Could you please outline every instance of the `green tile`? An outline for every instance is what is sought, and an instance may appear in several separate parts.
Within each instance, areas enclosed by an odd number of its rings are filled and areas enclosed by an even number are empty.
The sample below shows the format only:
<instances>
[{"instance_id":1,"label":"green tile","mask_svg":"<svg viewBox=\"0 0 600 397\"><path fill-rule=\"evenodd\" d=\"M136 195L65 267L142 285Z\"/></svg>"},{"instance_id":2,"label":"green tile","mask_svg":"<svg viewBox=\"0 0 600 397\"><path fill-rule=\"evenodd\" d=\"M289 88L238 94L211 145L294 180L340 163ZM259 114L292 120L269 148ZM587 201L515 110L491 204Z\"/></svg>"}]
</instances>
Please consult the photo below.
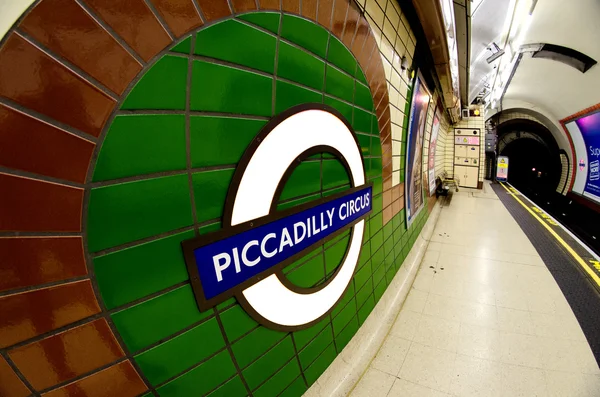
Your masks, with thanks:
<instances>
[{"instance_id":1,"label":"green tile","mask_svg":"<svg viewBox=\"0 0 600 397\"><path fill-rule=\"evenodd\" d=\"M300 376L287 387L278 397L300 397L307 391L307 387L302 377Z\"/></svg>"},{"instance_id":2,"label":"green tile","mask_svg":"<svg viewBox=\"0 0 600 397\"><path fill-rule=\"evenodd\" d=\"M354 79L330 65L327 65L326 76L326 83L325 92L335 97L339 98L348 102L353 103L354 97Z\"/></svg>"},{"instance_id":3,"label":"green tile","mask_svg":"<svg viewBox=\"0 0 600 397\"><path fill-rule=\"evenodd\" d=\"M292 342L291 337L286 337L283 341L270 350L247 368L242 371L249 387L253 390L278 370L289 360L294 356L294 348Z\"/></svg>"},{"instance_id":4,"label":"green tile","mask_svg":"<svg viewBox=\"0 0 600 397\"><path fill-rule=\"evenodd\" d=\"M367 263L368 264L364 266L354 275L355 286L358 290L359 289L367 282L371 273L370 265Z\"/></svg>"},{"instance_id":5,"label":"green tile","mask_svg":"<svg viewBox=\"0 0 600 397\"><path fill-rule=\"evenodd\" d=\"M329 44L328 57L328 61L353 76L355 75L357 63L353 55L345 46L341 41L334 36L331 36Z\"/></svg>"},{"instance_id":6,"label":"green tile","mask_svg":"<svg viewBox=\"0 0 600 397\"><path fill-rule=\"evenodd\" d=\"M323 160L323 189L329 189L343 185L350 184L350 179L348 173L343 165L340 161L336 159L330 160Z\"/></svg>"},{"instance_id":7,"label":"green tile","mask_svg":"<svg viewBox=\"0 0 600 397\"><path fill-rule=\"evenodd\" d=\"M374 259L376 254L377 256L377 251L383 244L383 235L382 231L379 231L374 234L373 235L370 242L371 247L371 252L374 253L373 255ZM379 260L378 256L377 260ZM377 264L379 263L378 261Z\"/></svg>"},{"instance_id":8,"label":"green tile","mask_svg":"<svg viewBox=\"0 0 600 397\"><path fill-rule=\"evenodd\" d=\"M282 37L316 54L322 58L325 58L327 49L327 45L329 33L322 27L314 23L296 16L288 15L283 15L281 34Z\"/></svg>"},{"instance_id":9,"label":"green tile","mask_svg":"<svg viewBox=\"0 0 600 397\"><path fill-rule=\"evenodd\" d=\"M96 252L100 250L148 237L179 228L189 226L193 223L191 209L189 187L187 175L178 175L125 183L91 189L88 213L88 245L90 252Z\"/></svg>"},{"instance_id":10,"label":"green tile","mask_svg":"<svg viewBox=\"0 0 600 397\"><path fill-rule=\"evenodd\" d=\"M275 113L278 114L294 106L306 103L321 103L323 98L322 94L299 86L294 84L278 80L276 83L276 100Z\"/></svg>"},{"instance_id":11,"label":"green tile","mask_svg":"<svg viewBox=\"0 0 600 397\"><path fill-rule=\"evenodd\" d=\"M266 76L227 66L196 60L193 64L193 71L191 95L191 110L201 111L231 113L264 116L270 116L272 103L272 78Z\"/></svg>"},{"instance_id":12,"label":"green tile","mask_svg":"<svg viewBox=\"0 0 600 397\"><path fill-rule=\"evenodd\" d=\"M358 319L360 324L362 325L366 320L368 316L372 311L375 305L374 297L371 293L363 306L359 309L358 314Z\"/></svg>"},{"instance_id":13,"label":"green tile","mask_svg":"<svg viewBox=\"0 0 600 397\"><path fill-rule=\"evenodd\" d=\"M334 108L339 111L346 120L350 123L352 122L353 112L353 107L343 102L328 96L324 96L324 103Z\"/></svg>"},{"instance_id":14,"label":"green tile","mask_svg":"<svg viewBox=\"0 0 600 397\"><path fill-rule=\"evenodd\" d=\"M214 317L208 321L182 334L135 357L135 359L144 374L152 385L156 385L161 383L205 359L211 355L224 348L225 344L218 323Z\"/></svg>"},{"instance_id":15,"label":"green tile","mask_svg":"<svg viewBox=\"0 0 600 397\"><path fill-rule=\"evenodd\" d=\"M376 157L371 159L371 165L374 169L379 170L380 174L381 173L382 167L382 158L380 157ZM381 147L380 144L379 147Z\"/></svg>"},{"instance_id":16,"label":"green tile","mask_svg":"<svg viewBox=\"0 0 600 397\"><path fill-rule=\"evenodd\" d=\"M317 255L287 274L286 276L290 282L299 287L306 288L310 288L314 286L325 277L325 271L323 259L323 255Z\"/></svg>"},{"instance_id":17,"label":"green tile","mask_svg":"<svg viewBox=\"0 0 600 397\"><path fill-rule=\"evenodd\" d=\"M346 254L350 240L350 236L346 236L337 242L332 246L326 249L325 254L326 273L329 274L335 270L341 263Z\"/></svg>"},{"instance_id":18,"label":"green tile","mask_svg":"<svg viewBox=\"0 0 600 397\"><path fill-rule=\"evenodd\" d=\"M276 43L276 38L272 35L250 26L234 19L229 19L202 30L197 35L195 50L195 54L226 61L273 74L274 66ZM231 45L242 39L243 37L243 45Z\"/></svg>"},{"instance_id":19,"label":"green tile","mask_svg":"<svg viewBox=\"0 0 600 397\"><path fill-rule=\"evenodd\" d=\"M321 172L321 163L318 161L305 161L296 167L287 181L281 193L280 200L284 200L301 196L316 192L320 190L321 184L320 178Z\"/></svg>"},{"instance_id":20,"label":"green tile","mask_svg":"<svg viewBox=\"0 0 600 397\"><path fill-rule=\"evenodd\" d=\"M361 152L363 156L370 156L371 154L371 136L357 133L358 134L355 134L361 149Z\"/></svg>"},{"instance_id":21,"label":"green tile","mask_svg":"<svg viewBox=\"0 0 600 397\"><path fill-rule=\"evenodd\" d=\"M377 178L373 178L371 181L373 184L373 195L377 195L382 193L382 178L380 177L375 177ZM373 160L377 160L375 159L371 159L373 164Z\"/></svg>"},{"instance_id":22,"label":"green tile","mask_svg":"<svg viewBox=\"0 0 600 397\"><path fill-rule=\"evenodd\" d=\"M354 118L353 127L357 132L371 133L371 125L372 115L369 113L361 109L354 107ZM374 156L379 154L373 153Z\"/></svg>"},{"instance_id":23,"label":"green tile","mask_svg":"<svg viewBox=\"0 0 600 397\"><path fill-rule=\"evenodd\" d=\"M325 67L325 63L321 60L305 51L284 42L280 42L279 49L277 75L280 77L291 80L318 90L322 90L324 82Z\"/></svg>"},{"instance_id":24,"label":"green tile","mask_svg":"<svg viewBox=\"0 0 600 397\"><path fill-rule=\"evenodd\" d=\"M277 210L279 211L297 206L303 204L307 203L314 200L321 198L321 194L320 193L316 193L316 194L311 195L298 199L291 200L287 200L283 202L277 206Z\"/></svg>"},{"instance_id":25,"label":"green tile","mask_svg":"<svg viewBox=\"0 0 600 397\"><path fill-rule=\"evenodd\" d=\"M212 116L190 116L190 147L192 167L202 167L235 164L237 164L248 146L266 123L267 121L241 118Z\"/></svg>"},{"instance_id":26,"label":"green tile","mask_svg":"<svg viewBox=\"0 0 600 397\"><path fill-rule=\"evenodd\" d=\"M374 298L377 303L381 297L385 291L385 290L387 286L385 282L386 281L382 279L380 283L377 285L376 286L374 290Z\"/></svg>"},{"instance_id":27,"label":"green tile","mask_svg":"<svg viewBox=\"0 0 600 397\"><path fill-rule=\"evenodd\" d=\"M371 255L370 244L369 239L370 241L370 232L368 227L368 223L365 223L365 240L366 240L362 247L359 259L359 263L358 267L361 268L370 259Z\"/></svg>"},{"instance_id":28,"label":"green tile","mask_svg":"<svg viewBox=\"0 0 600 397\"><path fill-rule=\"evenodd\" d=\"M222 216L225 200L231 179L234 173L233 169L205 171L192 174L192 181L198 221L201 222L212 219L219 218Z\"/></svg>"},{"instance_id":29,"label":"green tile","mask_svg":"<svg viewBox=\"0 0 600 397\"><path fill-rule=\"evenodd\" d=\"M298 354L301 365L303 369L306 369L333 341L333 335L332 331L331 326L328 325L325 329L302 350Z\"/></svg>"},{"instance_id":30,"label":"green tile","mask_svg":"<svg viewBox=\"0 0 600 397\"><path fill-rule=\"evenodd\" d=\"M335 335L337 336L348 323L355 315L357 311L356 304L355 300L352 299L339 313L333 320L332 323Z\"/></svg>"},{"instance_id":31,"label":"green tile","mask_svg":"<svg viewBox=\"0 0 600 397\"><path fill-rule=\"evenodd\" d=\"M331 316L335 318L346 306L354 297L355 293L354 287L354 283L350 282L348 286L342 297L336 304L334 308L331 313Z\"/></svg>"},{"instance_id":32,"label":"green tile","mask_svg":"<svg viewBox=\"0 0 600 397\"><path fill-rule=\"evenodd\" d=\"M258 325L240 306L236 305L219 314L221 320L227 337L231 343Z\"/></svg>"},{"instance_id":33,"label":"green tile","mask_svg":"<svg viewBox=\"0 0 600 397\"><path fill-rule=\"evenodd\" d=\"M321 244L310 252L306 254L302 257L296 260L290 264L285 267L284 266L283 273L286 274L294 270L302 264L313 258L318 255L322 255L323 246L325 245Z\"/></svg>"},{"instance_id":34,"label":"green tile","mask_svg":"<svg viewBox=\"0 0 600 397\"><path fill-rule=\"evenodd\" d=\"M388 222L384 227L384 240L386 240L392 237L393 229L393 222Z\"/></svg>"},{"instance_id":35,"label":"green tile","mask_svg":"<svg viewBox=\"0 0 600 397\"><path fill-rule=\"evenodd\" d=\"M358 65L355 77L363 83L367 85L368 85L368 83L360 65Z\"/></svg>"},{"instance_id":36,"label":"green tile","mask_svg":"<svg viewBox=\"0 0 600 397\"><path fill-rule=\"evenodd\" d=\"M340 187L329 190L323 192L323 197L327 197L335 194L338 193L342 192L351 188L350 184L345 184L347 185L340 186Z\"/></svg>"},{"instance_id":37,"label":"green tile","mask_svg":"<svg viewBox=\"0 0 600 397\"><path fill-rule=\"evenodd\" d=\"M357 306L361 307L364 303L369 297L370 296L372 296L373 288L372 282L370 276L367 280L367 281L363 287L356 293L356 296ZM370 265L369 267L369 272L370 270Z\"/></svg>"},{"instance_id":38,"label":"green tile","mask_svg":"<svg viewBox=\"0 0 600 397\"><path fill-rule=\"evenodd\" d=\"M252 13L244 14L237 17L241 19L247 21L256 25L264 28L276 34L277 34L279 29L280 13L278 12L266 12L262 11L257 13Z\"/></svg>"},{"instance_id":39,"label":"green tile","mask_svg":"<svg viewBox=\"0 0 600 397\"><path fill-rule=\"evenodd\" d=\"M130 351L134 352L171 335L194 323L212 315L213 311L199 312L192 289L188 284L167 293L113 314L111 316L118 331Z\"/></svg>"},{"instance_id":40,"label":"green tile","mask_svg":"<svg viewBox=\"0 0 600 397\"><path fill-rule=\"evenodd\" d=\"M339 352L341 352L345 346L349 343L352 338L356 333L358 331L359 325L357 316L354 316L348 324L336 337L336 346Z\"/></svg>"},{"instance_id":41,"label":"green tile","mask_svg":"<svg viewBox=\"0 0 600 397\"><path fill-rule=\"evenodd\" d=\"M127 177L163 171L182 170L186 168L185 119L184 115L118 115L113 121L102 145L94 171L93 181L100 181Z\"/></svg>"},{"instance_id":42,"label":"green tile","mask_svg":"<svg viewBox=\"0 0 600 397\"><path fill-rule=\"evenodd\" d=\"M300 376L300 370L296 360L292 360L276 373L273 377L269 379L255 391L252 393L256 397L266 397L277 396L291 384L296 379Z\"/></svg>"},{"instance_id":43,"label":"green tile","mask_svg":"<svg viewBox=\"0 0 600 397\"><path fill-rule=\"evenodd\" d=\"M182 41L178 44L171 48L171 51L179 53L190 54L191 50L191 37L188 37L188 38Z\"/></svg>"},{"instance_id":44,"label":"green tile","mask_svg":"<svg viewBox=\"0 0 600 397\"><path fill-rule=\"evenodd\" d=\"M369 226L371 234L371 236L373 236L378 232L381 230L382 226L383 219L381 215L382 214L377 213L379 214L372 215L369 221ZM381 211L381 207L380 205L376 207L376 203L375 199L381 199L381 195L380 197L374 199L373 202L373 211Z\"/></svg>"},{"instance_id":45,"label":"green tile","mask_svg":"<svg viewBox=\"0 0 600 397\"><path fill-rule=\"evenodd\" d=\"M239 376L236 377L228 381L217 389L208 395L207 397L238 397L247 396L247 392L244 385Z\"/></svg>"},{"instance_id":46,"label":"green tile","mask_svg":"<svg viewBox=\"0 0 600 397\"><path fill-rule=\"evenodd\" d=\"M162 397L170 397L193 396L202 395L210 391L232 376L235 372L235 368L227 351L225 350L210 359L206 362L190 371L162 386L157 389L158 394Z\"/></svg>"},{"instance_id":47,"label":"green tile","mask_svg":"<svg viewBox=\"0 0 600 397\"><path fill-rule=\"evenodd\" d=\"M181 242L195 237L194 231L187 231L112 253L94 258L93 262L95 275L102 297L107 309L111 309L156 292L189 279L181 248Z\"/></svg>"},{"instance_id":48,"label":"green tile","mask_svg":"<svg viewBox=\"0 0 600 397\"><path fill-rule=\"evenodd\" d=\"M303 372L309 385L312 385L325 370L333 361L337 355L334 344L332 344L317 358L314 363Z\"/></svg>"},{"instance_id":49,"label":"green tile","mask_svg":"<svg viewBox=\"0 0 600 397\"><path fill-rule=\"evenodd\" d=\"M320 321L316 324L306 329L299 331L294 332L293 335L296 346L300 350L311 340L325 327L330 323L329 316Z\"/></svg>"},{"instance_id":50,"label":"green tile","mask_svg":"<svg viewBox=\"0 0 600 397\"><path fill-rule=\"evenodd\" d=\"M186 95L188 59L177 56L165 55L154 64L143 76L136 84L124 101L121 109L131 110L138 109L185 110L185 105Z\"/></svg>"},{"instance_id":51,"label":"green tile","mask_svg":"<svg viewBox=\"0 0 600 397\"><path fill-rule=\"evenodd\" d=\"M231 346L240 368L244 368L277 343L285 336L285 333L272 330L261 326L254 330Z\"/></svg>"},{"instance_id":52,"label":"green tile","mask_svg":"<svg viewBox=\"0 0 600 397\"><path fill-rule=\"evenodd\" d=\"M361 84L357 82L355 89L355 105L359 106L370 111L373 111L373 102L372 98L371 93L368 87Z\"/></svg>"}]
</instances>

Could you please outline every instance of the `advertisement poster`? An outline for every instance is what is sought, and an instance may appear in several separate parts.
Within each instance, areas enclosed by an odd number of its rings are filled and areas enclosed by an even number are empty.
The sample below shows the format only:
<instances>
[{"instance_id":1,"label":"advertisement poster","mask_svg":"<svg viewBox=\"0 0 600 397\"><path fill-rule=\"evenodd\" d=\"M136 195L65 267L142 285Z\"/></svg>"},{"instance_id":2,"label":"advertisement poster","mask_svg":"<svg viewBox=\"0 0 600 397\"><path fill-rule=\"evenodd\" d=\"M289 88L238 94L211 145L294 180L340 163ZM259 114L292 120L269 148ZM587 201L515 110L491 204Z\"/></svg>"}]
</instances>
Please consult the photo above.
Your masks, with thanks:
<instances>
[{"instance_id":1,"label":"advertisement poster","mask_svg":"<svg viewBox=\"0 0 600 397\"><path fill-rule=\"evenodd\" d=\"M600 113L595 113L588 116L580 118L576 122L585 143L587 158L587 175L583 195L600 202Z\"/></svg>"},{"instance_id":2,"label":"advertisement poster","mask_svg":"<svg viewBox=\"0 0 600 397\"><path fill-rule=\"evenodd\" d=\"M405 201L407 225L410 225L418 213L424 206L424 200L423 193L424 189L423 182L423 145L430 94L424 84L419 72L415 80L409 120L407 143L406 166Z\"/></svg>"},{"instance_id":3,"label":"advertisement poster","mask_svg":"<svg viewBox=\"0 0 600 397\"><path fill-rule=\"evenodd\" d=\"M435 179L435 154L437 142L438 135L440 127L440 121L438 115L438 110L436 110L433 121L432 131L429 145L428 162L428 170L429 192L430 196L434 194L436 186Z\"/></svg>"},{"instance_id":4,"label":"advertisement poster","mask_svg":"<svg viewBox=\"0 0 600 397\"><path fill-rule=\"evenodd\" d=\"M508 171L509 161L508 157L503 156L499 156L497 160L497 171L496 180L500 182L505 182L507 181Z\"/></svg>"}]
</instances>

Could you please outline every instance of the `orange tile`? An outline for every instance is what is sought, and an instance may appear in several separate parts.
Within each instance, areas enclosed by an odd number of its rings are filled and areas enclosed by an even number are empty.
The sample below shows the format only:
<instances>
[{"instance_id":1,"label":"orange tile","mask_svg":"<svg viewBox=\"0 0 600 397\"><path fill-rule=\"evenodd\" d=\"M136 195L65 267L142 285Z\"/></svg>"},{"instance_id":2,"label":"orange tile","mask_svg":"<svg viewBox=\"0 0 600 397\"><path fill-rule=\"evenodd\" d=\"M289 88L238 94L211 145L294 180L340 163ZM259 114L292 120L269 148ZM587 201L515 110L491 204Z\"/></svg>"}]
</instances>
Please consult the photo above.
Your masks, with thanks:
<instances>
[{"instance_id":1,"label":"orange tile","mask_svg":"<svg viewBox=\"0 0 600 397\"><path fill-rule=\"evenodd\" d=\"M83 199L83 189L0 173L0 186L2 186L2 194L0 194L0 231L52 231L77 232L81 230L81 215Z\"/></svg>"},{"instance_id":2,"label":"orange tile","mask_svg":"<svg viewBox=\"0 0 600 397\"><path fill-rule=\"evenodd\" d=\"M60 388L43 394L44 397L135 397L146 391L147 389L142 380L132 365L129 361L124 361L120 363Z\"/></svg>"},{"instance_id":3,"label":"orange tile","mask_svg":"<svg viewBox=\"0 0 600 397\"><path fill-rule=\"evenodd\" d=\"M36 390L42 390L93 370L116 360L124 355L113 334L106 320L102 318L41 340L9 351L9 355L15 364Z\"/></svg>"},{"instance_id":4,"label":"orange tile","mask_svg":"<svg viewBox=\"0 0 600 397\"><path fill-rule=\"evenodd\" d=\"M379 55L377 43L371 31L366 37L362 52L357 57L362 68L365 74L370 85L371 81L367 71L372 59L379 58L378 54ZM383 67L381 64L381 68Z\"/></svg>"},{"instance_id":5,"label":"orange tile","mask_svg":"<svg viewBox=\"0 0 600 397\"><path fill-rule=\"evenodd\" d=\"M271 10L280 10L280 0L259 0L259 3L260 9Z\"/></svg>"},{"instance_id":6,"label":"orange tile","mask_svg":"<svg viewBox=\"0 0 600 397\"><path fill-rule=\"evenodd\" d=\"M354 38L360 16L360 12L357 4L352 0L349 4L344 30L342 37L342 42L350 49Z\"/></svg>"},{"instance_id":7,"label":"orange tile","mask_svg":"<svg viewBox=\"0 0 600 397\"><path fill-rule=\"evenodd\" d=\"M29 390L18 377L3 357L0 356L0 396L7 397L23 397L28 396L31 394Z\"/></svg>"},{"instance_id":8,"label":"orange tile","mask_svg":"<svg viewBox=\"0 0 600 397\"><path fill-rule=\"evenodd\" d=\"M346 0L336 0L333 9L333 15L332 20L331 31L337 38L341 39L344 28L344 25L346 17L349 2Z\"/></svg>"},{"instance_id":9,"label":"orange tile","mask_svg":"<svg viewBox=\"0 0 600 397\"><path fill-rule=\"evenodd\" d=\"M387 206L389 207L384 208L383 213L383 223L384 225L388 223L388 222L392 220L393 216L392 206Z\"/></svg>"},{"instance_id":10,"label":"orange tile","mask_svg":"<svg viewBox=\"0 0 600 397\"><path fill-rule=\"evenodd\" d=\"M171 43L171 40L166 32L159 22L156 17L143 0L86 0L85 2L135 51L139 54L142 59L148 61L159 52Z\"/></svg>"},{"instance_id":11,"label":"orange tile","mask_svg":"<svg viewBox=\"0 0 600 397\"><path fill-rule=\"evenodd\" d=\"M164 19L175 36L179 37L191 30L202 25L202 21L194 5L191 0L153 0L153 4Z\"/></svg>"},{"instance_id":12,"label":"orange tile","mask_svg":"<svg viewBox=\"0 0 600 397\"><path fill-rule=\"evenodd\" d=\"M255 0L232 0L232 4L234 9L236 13L240 13L250 11L258 9L257 8Z\"/></svg>"},{"instance_id":13,"label":"orange tile","mask_svg":"<svg viewBox=\"0 0 600 397\"><path fill-rule=\"evenodd\" d=\"M392 201L396 201L397 200L404 195L404 184L398 184L392 188Z\"/></svg>"},{"instance_id":14,"label":"orange tile","mask_svg":"<svg viewBox=\"0 0 600 397\"><path fill-rule=\"evenodd\" d=\"M365 43L366 38L370 33L369 25L366 19L361 15L358 22L358 26L355 37L352 44L352 51L356 58L359 59L359 55L362 53L363 47ZM370 57L370 54L366 55Z\"/></svg>"},{"instance_id":15,"label":"orange tile","mask_svg":"<svg viewBox=\"0 0 600 397\"><path fill-rule=\"evenodd\" d=\"M392 188L392 178L391 176L384 179L383 184L383 191L386 191Z\"/></svg>"},{"instance_id":16,"label":"orange tile","mask_svg":"<svg viewBox=\"0 0 600 397\"><path fill-rule=\"evenodd\" d=\"M401 199L397 200L392 203L392 216L394 216L400 212L404 207L404 201L402 197Z\"/></svg>"},{"instance_id":17,"label":"orange tile","mask_svg":"<svg viewBox=\"0 0 600 397\"><path fill-rule=\"evenodd\" d=\"M231 14L231 11L228 4L227 0L197 0L198 3L207 21L211 21L216 19L223 18Z\"/></svg>"},{"instance_id":18,"label":"orange tile","mask_svg":"<svg viewBox=\"0 0 600 397\"><path fill-rule=\"evenodd\" d=\"M302 0L302 16L303 16L312 20L316 22L317 18L317 0Z\"/></svg>"},{"instance_id":19,"label":"orange tile","mask_svg":"<svg viewBox=\"0 0 600 397\"><path fill-rule=\"evenodd\" d=\"M334 0L319 0L317 12L317 22L330 31Z\"/></svg>"},{"instance_id":20,"label":"orange tile","mask_svg":"<svg viewBox=\"0 0 600 397\"><path fill-rule=\"evenodd\" d=\"M75 182L84 183L92 154L95 144L13 109L0 104L0 146L11 150L0 150L0 165L29 172Z\"/></svg>"},{"instance_id":21,"label":"orange tile","mask_svg":"<svg viewBox=\"0 0 600 397\"><path fill-rule=\"evenodd\" d=\"M300 0L282 0L282 10L283 10L287 12L296 14L300 14Z\"/></svg>"},{"instance_id":22,"label":"orange tile","mask_svg":"<svg viewBox=\"0 0 600 397\"><path fill-rule=\"evenodd\" d=\"M84 280L41 289L4 296L0 298L0 348L6 347L69 324L100 312L100 308L94 294L90 280Z\"/></svg>"},{"instance_id":23,"label":"orange tile","mask_svg":"<svg viewBox=\"0 0 600 397\"><path fill-rule=\"evenodd\" d=\"M0 265L0 291L26 287L87 275L83 248L82 237L12 237L0 238L0 251L3 255Z\"/></svg>"},{"instance_id":24,"label":"orange tile","mask_svg":"<svg viewBox=\"0 0 600 397\"><path fill-rule=\"evenodd\" d=\"M114 100L85 81L47 55L20 36L13 32L0 51L0 95L12 100L22 105L94 136L99 135L113 108L116 104Z\"/></svg>"},{"instance_id":25,"label":"orange tile","mask_svg":"<svg viewBox=\"0 0 600 397\"><path fill-rule=\"evenodd\" d=\"M141 70L141 65L107 32L97 23L74 0L44 0L37 5L26 17L19 26L24 31L41 43L77 66L105 85L115 93L122 94L131 81Z\"/></svg>"}]
</instances>

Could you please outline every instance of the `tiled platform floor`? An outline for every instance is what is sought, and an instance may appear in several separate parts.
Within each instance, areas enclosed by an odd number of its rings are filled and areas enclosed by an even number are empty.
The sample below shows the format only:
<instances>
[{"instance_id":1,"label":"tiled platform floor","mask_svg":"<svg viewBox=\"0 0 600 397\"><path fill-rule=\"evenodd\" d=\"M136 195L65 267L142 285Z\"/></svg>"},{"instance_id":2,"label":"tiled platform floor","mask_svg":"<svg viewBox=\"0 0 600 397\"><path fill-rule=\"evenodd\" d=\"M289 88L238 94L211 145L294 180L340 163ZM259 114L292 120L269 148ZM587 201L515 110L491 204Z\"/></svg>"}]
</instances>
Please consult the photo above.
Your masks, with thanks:
<instances>
[{"instance_id":1,"label":"tiled platform floor","mask_svg":"<svg viewBox=\"0 0 600 397\"><path fill-rule=\"evenodd\" d=\"M411 291L390 333L367 371L352 393L351 397L368 396L410 397L443 396L550 396L555 397L600 396L600 371L575 316L550 273L529 241L490 187L486 185L483 192L463 189L455 195L449 207L444 207Z\"/></svg>"}]
</instances>

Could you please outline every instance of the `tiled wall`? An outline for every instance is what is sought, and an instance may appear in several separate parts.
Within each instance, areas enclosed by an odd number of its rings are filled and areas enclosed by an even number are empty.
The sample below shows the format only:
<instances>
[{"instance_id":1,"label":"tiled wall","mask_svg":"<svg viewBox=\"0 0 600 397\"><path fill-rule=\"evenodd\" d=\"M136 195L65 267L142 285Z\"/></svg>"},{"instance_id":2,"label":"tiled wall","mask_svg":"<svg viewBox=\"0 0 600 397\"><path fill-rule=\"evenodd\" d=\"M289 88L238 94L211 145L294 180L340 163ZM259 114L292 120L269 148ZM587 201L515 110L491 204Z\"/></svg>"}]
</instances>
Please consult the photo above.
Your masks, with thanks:
<instances>
[{"instance_id":1,"label":"tiled wall","mask_svg":"<svg viewBox=\"0 0 600 397\"><path fill-rule=\"evenodd\" d=\"M447 167L449 175L453 177L454 147L454 129L476 128L480 129L481 133L480 143L480 156L479 179L478 177L479 182L483 182L485 175L485 167L483 166L485 158L485 146L484 142L485 132L485 121L483 116L473 116L466 119L461 119L457 124L450 126L448 136L447 143L452 146L452 150L447 144L446 148L445 165Z\"/></svg>"},{"instance_id":2,"label":"tiled wall","mask_svg":"<svg viewBox=\"0 0 600 397\"><path fill-rule=\"evenodd\" d=\"M299 396L313 383L357 331L387 287L409 251L429 214L424 210L407 231L404 220L403 175L409 89L398 63L402 54L411 60L416 41L395 1L367 2L367 19L362 17L357 4L342 0L287 1L265 0L160 0L100 1L42 0L24 17L2 42L0 50L0 143L5 150L0 151L0 252L8 252L0 266L0 395L10 397L30 395L66 396L207 395ZM344 298L322 322L295 333L276 332L256 324L232 298L210 311L200 312L196 306L179 246L180 240L219 229L225 195L234 169L247 145L270 117L294 105L308 102L325 103L337 109L356 129L369 181L374 183L373 213L367 222L363 249L356 273ZM335 158L323 153L299 164L282 193L279 208L292 206L348 188L348 176ZM340 262L347 244L347 234L322 246L285 270L286 276L299 286L315 286L328 278ZM258 7L276 12L247 13Z\"/></svg>"}]
</instances>

